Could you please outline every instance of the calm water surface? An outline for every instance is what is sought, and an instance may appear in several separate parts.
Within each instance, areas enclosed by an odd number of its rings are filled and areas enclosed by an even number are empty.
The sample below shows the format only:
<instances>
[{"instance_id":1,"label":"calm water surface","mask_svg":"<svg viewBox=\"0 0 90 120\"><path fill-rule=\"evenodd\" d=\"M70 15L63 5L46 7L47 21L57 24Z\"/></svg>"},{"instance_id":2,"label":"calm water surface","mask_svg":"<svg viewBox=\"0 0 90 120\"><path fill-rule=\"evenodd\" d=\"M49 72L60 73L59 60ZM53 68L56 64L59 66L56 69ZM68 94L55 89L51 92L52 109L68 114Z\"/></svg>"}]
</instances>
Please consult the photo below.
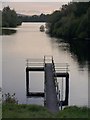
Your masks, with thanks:
<instances>
[{"instance_id":1,"label":"calm water surface","mask_svg":"<svg viewBox=\"0 0 90 120\"><path fill-rule=\"evenodd\" d=\"M43 58L44 55L52 55L54 58L55 62L66 63L67 63L71 66L69 66L70 80L70 86L69 101L69 105L73 105L84 106L88 105L88 70L87 66L84 66L84 68L80 68L77 61L66 48L67 45L63 43L56 43L57 39L49 37L45 32L40 32L39 29L40 25L44 24L46 23L23 23L22 26L14 29L18 31L14 34L10 35L3 35L3 41L2 39L3 49L3 86L3 93L8 93L6 92L12 93L10 94L16 93L16 97L19 101L19 103L24 104L42 104L43 106L43 99L39 98L36 99L32 98L27 99L26 97L25 74L26 61L24 61L28 58ZM30 87L31 85L30 90L33 91L43 91L44 87L44 75L43 71L42 73L35 72L37 73L35 75L32 71L30 78L31 78Z\"/></svg>"}]
</instances>

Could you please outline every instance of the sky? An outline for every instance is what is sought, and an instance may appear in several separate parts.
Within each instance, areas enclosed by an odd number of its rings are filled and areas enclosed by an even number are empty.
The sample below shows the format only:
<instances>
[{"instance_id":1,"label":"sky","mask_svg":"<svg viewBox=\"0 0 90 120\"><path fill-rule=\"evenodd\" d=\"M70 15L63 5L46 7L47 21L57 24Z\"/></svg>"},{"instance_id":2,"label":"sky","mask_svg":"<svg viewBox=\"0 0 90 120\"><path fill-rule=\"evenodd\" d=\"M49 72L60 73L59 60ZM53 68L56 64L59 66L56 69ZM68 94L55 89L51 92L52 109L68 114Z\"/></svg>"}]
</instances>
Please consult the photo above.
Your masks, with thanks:
<instances>
[{"instance_id":1,"label":"sky","mask_svg":"<svg viewBox=\"0 0 90 120\"><path fill-rule=\"evenodd\" d=\"M14 8L17 12L18 13L26 14L29 15L38 14L38 15L42 13L49 14L47 13L51 13L55 10L61 9L60 8L63 3L60 3L58 2L59 3L55 2L57 3L52 2L48 3L50 2L46 3L48 2L43 3L45 2L41 3L43 2L12 2L14 3L11 2L9 3L7 3L6 6L8 5L12 8Z\"/></svg>"},{"instance_id":2,"label":"sky","mask_svg":"<svg viewBox=\"0 0 90 120\"><path fill-rule=\"evenodd\" d=\"M42 13L47 14L49 14L56 10L59 10L63 4L66 4L71 1L77 1L77 0L0 0L1 5L0 3L0 9L6 6L11 6L9 7L15 9L16 12L19 13L27 15L36 15L34 14L39 15ZM86 2L90 0L78 0L78 1L81 1Z\"/></svg>"},{"instance_id":3,"label":"sky","mask_svg":"<svg viewBox=\"0 0 90 120\"><path fill-rule=\"evenodd\" d=\"M67 2L71 0L0 0L0 1L5 2Z\"/></svg>"},{"instance_id":4,"label":"sky","mask_svg":"<svg viewBox=\"0 0 90 120\"><path fill-rule=\"evenodd\" d=\"M9 7L15 9L16 12L19 13L27 15L34 15L35 14L40 15L41 13L48 14L52 13L53 11L58 10L61 8L62 4L68 3L70 0L63 0L63 3L62 0L43 0L43 2L40 2L40 0L2 0L1 4L2 2L2 8L6 6L11 6ZM17 1L19 2L16 2ZM34 2L31 2L32 1Z\"/></svg>"}]
</instances>

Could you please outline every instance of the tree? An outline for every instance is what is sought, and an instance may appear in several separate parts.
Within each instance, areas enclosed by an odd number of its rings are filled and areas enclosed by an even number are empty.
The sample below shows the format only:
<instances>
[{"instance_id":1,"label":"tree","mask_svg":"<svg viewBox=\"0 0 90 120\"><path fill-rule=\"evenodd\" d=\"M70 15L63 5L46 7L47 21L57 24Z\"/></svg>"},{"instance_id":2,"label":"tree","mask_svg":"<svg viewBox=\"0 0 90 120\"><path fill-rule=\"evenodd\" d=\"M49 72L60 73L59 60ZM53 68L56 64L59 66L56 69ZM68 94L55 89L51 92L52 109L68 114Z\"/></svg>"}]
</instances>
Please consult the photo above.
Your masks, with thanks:
<instances>
[{"instance_id":1,"label":"tree","mask_svg":"<svg viewBox=\"0 0 90 120\"><path fill-rule=\"evenodd\" d=\"M5 27L16 27L18 24L18 20L19 22L18 17L16 13L15 10L11 10L9 7L8 5L8 7L4 7L2 13L2 26Z\"/></svg>"},{"instance_id":2,"label":"tree","mask_svg":"<svg viewBox=\"0 0 90 120\"><path fill-rule=\"evenodd\" d=\"M89 30L90 26L90 22L89 20L90 12L90 2L76 2L74 3L69 3L68 5L64 4L66 5L62 5L62 7L61 11L54 11L50 16L48 21L49 31L49 32L51 35L52 36L60 37L65 38L84 38L82 39L90 37L90 28Z\"/></svg>"}]
</instances>

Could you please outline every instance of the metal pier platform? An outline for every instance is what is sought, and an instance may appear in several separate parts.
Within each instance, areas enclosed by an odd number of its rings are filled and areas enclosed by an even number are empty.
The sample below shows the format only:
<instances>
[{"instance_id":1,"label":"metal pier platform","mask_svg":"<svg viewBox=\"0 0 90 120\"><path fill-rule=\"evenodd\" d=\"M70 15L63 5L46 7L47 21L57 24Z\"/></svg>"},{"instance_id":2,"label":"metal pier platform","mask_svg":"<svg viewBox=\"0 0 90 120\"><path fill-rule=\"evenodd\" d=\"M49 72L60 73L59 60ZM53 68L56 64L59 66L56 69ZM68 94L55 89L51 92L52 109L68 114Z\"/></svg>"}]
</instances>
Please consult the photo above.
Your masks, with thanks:
<instances>
[{"instance_id":1,"label":"metal pier platform","mask_svg":"<svg viewBox=\"0 0 90 120\"><path fill-rule=\"evenodd\" d=\"M61 63L59 64L55 63L52 56L44 56L44 59L27 59L26 76L26 93L27 97L44 97L44 106L47 107L49 111L54 113L59 111L59 110L60 105L62 109L62 106L64 106L68 105L69 89L69 77L68 68L68 64L65 64L63 68ZM44 72L44 77L45 75L44 82L44 93L42 92L30 92L29 90L30 88L29 83L30 79L29 76L29 72L32 72L30 71L35 71ZM65 83L65 100L60 99L61 95L58 84L57 79L58 78L65 78L66 82Z\"/></svg>"}]
</instances>

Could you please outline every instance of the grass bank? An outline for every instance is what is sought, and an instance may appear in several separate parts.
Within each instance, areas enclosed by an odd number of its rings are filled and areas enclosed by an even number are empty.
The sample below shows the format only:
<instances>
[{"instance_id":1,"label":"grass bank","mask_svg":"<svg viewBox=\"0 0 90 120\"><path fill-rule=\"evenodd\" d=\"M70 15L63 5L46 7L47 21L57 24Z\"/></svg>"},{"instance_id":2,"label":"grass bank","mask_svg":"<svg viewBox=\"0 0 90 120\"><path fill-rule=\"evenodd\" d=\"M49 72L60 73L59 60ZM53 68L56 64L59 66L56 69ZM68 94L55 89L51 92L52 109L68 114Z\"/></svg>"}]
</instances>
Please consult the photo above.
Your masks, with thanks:
<instances>
[{"instance_id":1,"label":"grass bank","mask_svg":"<svg viewBox=\"0 0 90 120\"><path fill-rule=\"evenodd\" d=\"M77 107L75 106L67 107L61 111L60 111L56 114L54 114L50 113L47 109L41 106L35 105L26 105L10 104L3 104L2 111L2 117L5 118L88 118L88 113L90 113L90 109L89 109L85 107Z\"/></svg>"}]
</instances>

